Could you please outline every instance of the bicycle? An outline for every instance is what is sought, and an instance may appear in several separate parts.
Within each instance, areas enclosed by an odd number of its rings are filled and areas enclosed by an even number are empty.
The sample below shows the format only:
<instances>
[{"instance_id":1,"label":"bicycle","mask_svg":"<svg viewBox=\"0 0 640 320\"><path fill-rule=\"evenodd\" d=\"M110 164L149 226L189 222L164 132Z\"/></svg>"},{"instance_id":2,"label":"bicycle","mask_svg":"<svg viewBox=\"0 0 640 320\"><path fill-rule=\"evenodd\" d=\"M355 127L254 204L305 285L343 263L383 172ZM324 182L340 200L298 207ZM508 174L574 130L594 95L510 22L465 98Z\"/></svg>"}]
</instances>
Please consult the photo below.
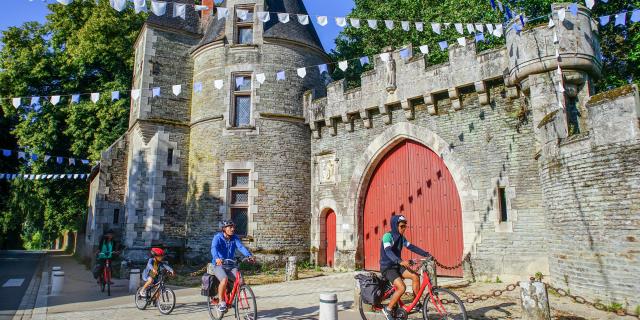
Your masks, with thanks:
<instances>
[{"instance_id":1,"label":"bicycle","mask_svg":"<svg viewBox=\"0 0 640 320\"><path fill-rule=\"evenodd\" d=\"M134 300L136 307L140 310L144 310L152 303L157 307L159 312L164 315L168 315L174 310L176 302L175 294L172 289L165 287L165 276L168 272L163 269L159 274L156 282L153 283L146 291L146 297L141 295L143 287L138 288L134 296Z\"/></svg>"},{"instance_id":2,"label":"bicycle","mask_svg":"<svg viewBox=\"0 0 640 320\"><path fill-rule=\"evenodd\" d=\"M111 258L106 258L105 261L99 276L98 279L98 283L101 289L101 292L104 292L106 287L108 296L112 295L111 294L111 287L110 289L112 277L111 262Z\"/></svg>"},{"instance_id":3,"label":"bicycle","mask_svg":"<svg viewBox=\"0 0 640 320\"><path fill-rule=\"evenodd\" d=\"M244 280L239 270L239 263L233 259L225 259L223 262L223 266L230 269L238 268L238 270L235 275L235 281L232 283L230 278L225 295L224 300L229 307L228 311L232 306L235 310L235 315L237 320L257 320L257 307L255 295L250 287L244 283ZM210 320L219 320L223 318L226 312L222 312L218 311L219 297L215 296L207 296L207 302ZM246 262L246 259L241 260ZM217 287L215 291L217 293Z\"/></svg>"},{"instance_id":4,"label":"bicycle","mask_svg":"<svg viewBox=\"0 0 640 320\"><path fill-rule=\"evenodd\" d=\"M426 320L439 319L454 319L467 320L467 314L462 300L450 290L439 287L433 287L429 276L426 270L429 259L421 259L421 264L418 270L410 270L422 275L422 282L420 290L411 302L407 304L400 300L395 311L395 319L401 320L412 319L422 319ZM371 305L373 312L365 312L363 308L363 301L360 299L360 315L363 320L386 319L381 309L388 304L389 299L396 290L395 286L389 285L384 291L380 304ZM425 292L425 289L428 289L424 297L422 309L422 317L419 316L420 310L414 310L416 306ZM411 264L417 264L413 260Z\"/></svg>"}]
</instances>

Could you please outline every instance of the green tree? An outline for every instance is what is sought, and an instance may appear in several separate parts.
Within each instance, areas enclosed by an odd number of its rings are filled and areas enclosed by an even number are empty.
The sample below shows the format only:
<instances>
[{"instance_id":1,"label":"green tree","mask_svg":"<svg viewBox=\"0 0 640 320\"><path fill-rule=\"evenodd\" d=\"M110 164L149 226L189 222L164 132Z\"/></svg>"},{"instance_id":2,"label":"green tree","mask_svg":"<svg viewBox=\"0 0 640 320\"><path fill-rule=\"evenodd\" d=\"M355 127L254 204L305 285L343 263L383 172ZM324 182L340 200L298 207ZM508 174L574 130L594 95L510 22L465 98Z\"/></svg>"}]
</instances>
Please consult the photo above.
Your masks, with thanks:
<instances>
[{"instance_id":1,"label":"green tree","mask_svg":"<svg viewBox=\"0 0 640 320\"><path fill-rule=\"evenodd\" d=\"M471 23L475 22L496 23L504 22L504 15L496 10L492 10L489 0L392 0L388 1L362 0L355 0L355 7L349 17L362 19L369 18L377 19L381 21L385 19L433 22L452 22ZM460 36L452 26L444 30L440 36L430 31L430 25L425 24L425 32L420 32L413 28L408 33L397 27L391 31L387 30L380 24L377 31L364 26L358 29L350 26L344 29L336 40L336 49L331 53L335 60L351 59L366 55L374 55L379 53L387 46L398 48L411 44L415 47L427 44L431 53L425 58L428 64L437 64L446 61L447 53L439 50L438 41L446 40L451 43ZM603 78L596 84L599 91L640 79L640 23L634 24L629 22L626 27L614 27L612 23L600 29L601 42L604 58ZM513 1L502 1L511 7L514 14L518 13L529 19L529 25L545 24L551 12L551 4L555 1L543 0L517 0ZM598 1L592 12L594 17L611 14L640 7L640 0L611 0L607 3ZM344 75L340 70L335 70L334 77L339 78L346 77L350 86L357 85L361 72L372 67L367 65L363 70L357 63L351 65ZM478 50L484 50L504 44L504 38L487 37L488 41L478 45Z\"/></svg>"},{"instance_id":2,"label":"green tree","mask_svg":"<svg viewBox=\"0 0 640 320\"><path fill-rule=\"evenodd\" d=\"M40 105L15 108L7 100L3 100L1 120L9 125L0 134L10 135L14 144L10 149L18 148L40 155L39 159L19 162L11 169L26 173L88 173L89 166L58 164L54 161L44 162L42 157L46 154L85 159L98 160L101 152L126 131L129 105L127 89L131 87L134 54L133 45L146 18L146 14L135 14L131 8L120 13L109 7L109 0L76 1L66 6L55 4L48 5L51 12L44 25L32 22L5 30L2 35L3 48L0 52L0 96L5 97L66 94L74 93L101 92L103 97L95 104L89 101L88 96L83 96L80 103L72 105L67 97L56 106L44 101ZM77 230L81 225L86 206L87 184L78 180L12 181L7 187L9 191L0 195L0 203L3 203L0 235L3 239L19 230L26 248L46 246L64 230ZM112 102L110 91L123 91L120 100Z\"/></svg>"}]
</instances>

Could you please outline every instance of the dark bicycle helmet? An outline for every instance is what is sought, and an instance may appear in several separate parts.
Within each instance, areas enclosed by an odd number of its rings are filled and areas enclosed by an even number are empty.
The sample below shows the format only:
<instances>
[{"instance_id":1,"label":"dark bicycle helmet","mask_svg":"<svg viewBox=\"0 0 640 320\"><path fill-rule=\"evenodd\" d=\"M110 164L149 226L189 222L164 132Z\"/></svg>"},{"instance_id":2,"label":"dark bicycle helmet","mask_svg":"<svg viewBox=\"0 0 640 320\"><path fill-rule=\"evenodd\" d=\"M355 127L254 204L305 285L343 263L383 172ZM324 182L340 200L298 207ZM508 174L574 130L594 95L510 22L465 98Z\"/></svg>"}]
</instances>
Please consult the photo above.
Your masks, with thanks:
<instances>
[{"instance_id":1,"label":"dark bicycle helmet","mask_svg":"<svg viewBox=\"0 0 640 320\"><path fill-rule=\"evenodd\" d=\"M226 227L231 226L235 226L235 223L231 220L224 220L219 223L220 229L224 229Z\"/></svg>"}]
</instances>

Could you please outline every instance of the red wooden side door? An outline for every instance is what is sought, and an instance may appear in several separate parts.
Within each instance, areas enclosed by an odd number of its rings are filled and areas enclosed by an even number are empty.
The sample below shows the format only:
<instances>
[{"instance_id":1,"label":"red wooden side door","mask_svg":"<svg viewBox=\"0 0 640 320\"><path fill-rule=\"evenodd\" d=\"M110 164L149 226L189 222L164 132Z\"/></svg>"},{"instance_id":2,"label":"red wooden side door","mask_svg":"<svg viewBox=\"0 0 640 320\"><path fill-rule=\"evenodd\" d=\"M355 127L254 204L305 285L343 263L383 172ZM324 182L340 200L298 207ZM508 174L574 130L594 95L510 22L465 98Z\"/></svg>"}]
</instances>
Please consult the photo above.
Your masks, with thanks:
<instances>
[{"instance_id":1,"label":"red wooden side door","mask_svg":"<svg viewBox=\"0 0 640 320\"><path fill-rule=\"evenodd\" d=\"M455 265L461 260L463 252L462 219L461 204L453 178L441 158L430 149L414 141L405 140L386 154L375 170L368 186L364 206L364 226L362 232L364 239L364 262L366 270L378 270L379 266L381 239L384 233L390 231L390 216L401 214L408 218L408 229L405 236L410 242L430 252L437 260L446 265ZM462 267L455 270L439 269L437 274L462 277ZM419 257L405 249L402 254L404 259Z\"/></svg>"},{"instance_id":2,"label":"red wooden side door","mask_svg":"<svg viewBox=\"0 0 640 320\"><path fill-rule=\"evenodd\" d=\"M330 210L326 215L325 225L326 227L326 231L325 235L326 239L326 251L325 255L327 264L327 266L334 267L334 256L336 248L336 216L334 211Z\"/></svg>"}]
</instances>

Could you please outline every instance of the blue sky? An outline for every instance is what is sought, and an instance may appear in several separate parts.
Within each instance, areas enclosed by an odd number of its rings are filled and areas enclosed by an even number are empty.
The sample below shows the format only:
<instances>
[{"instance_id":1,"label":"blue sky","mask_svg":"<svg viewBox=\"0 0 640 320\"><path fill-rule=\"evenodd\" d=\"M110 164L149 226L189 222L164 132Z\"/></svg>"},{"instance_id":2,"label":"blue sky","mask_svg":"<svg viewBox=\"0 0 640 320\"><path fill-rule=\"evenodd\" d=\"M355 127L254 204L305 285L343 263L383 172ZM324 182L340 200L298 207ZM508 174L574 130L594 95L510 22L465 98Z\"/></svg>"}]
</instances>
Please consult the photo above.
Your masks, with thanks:
<instances>
[{"instance_id":1,"label":"blue sky","mask_svg":"<svg viewBox=\"0 0 640 320\"><path fill-rule=\"evenodd\" d=\"M1 0L4 9L0 11L0 30L4 30L11 26L16 26L28 21L38 21L43 22L48 12L46 4L56 2L53 0ZM341 16L345 16L350 12L353 7L353 0L303 0L310 15L326 15L330 17ZM337 27L332 21L324 27L317 26L315 19L312 19L321 39L325 50L329 51L334 48L334 40L341 28Z\"/></svg>"}]
</instances>

